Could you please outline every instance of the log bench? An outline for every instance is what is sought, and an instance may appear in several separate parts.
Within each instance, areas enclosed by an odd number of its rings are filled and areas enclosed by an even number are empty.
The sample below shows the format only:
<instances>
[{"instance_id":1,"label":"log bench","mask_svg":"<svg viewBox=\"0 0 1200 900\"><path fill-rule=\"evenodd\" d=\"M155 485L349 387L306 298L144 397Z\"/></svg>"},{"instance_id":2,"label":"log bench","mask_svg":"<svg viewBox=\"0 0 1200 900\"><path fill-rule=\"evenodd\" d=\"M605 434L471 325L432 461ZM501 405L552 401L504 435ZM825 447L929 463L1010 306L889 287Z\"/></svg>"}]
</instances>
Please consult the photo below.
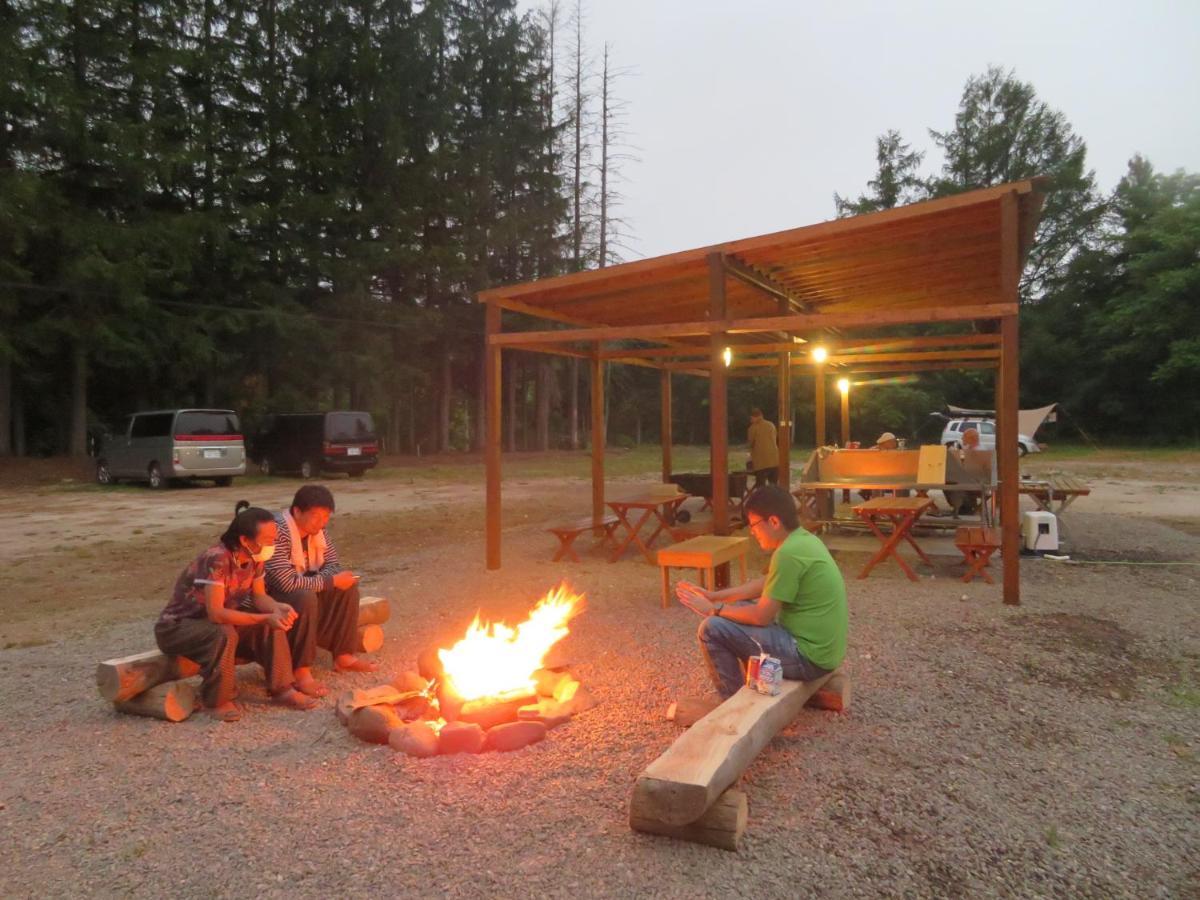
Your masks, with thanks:
<instances>
[{"instance_id":1,"label":"log bench","mask_svg":"<svg viewBox=\"0 0 1200 900\"><path fill-rule=\"evenodd\" d=\"M189 716L196 706L194 688L183 681L199 673L200 665L185 657L164 655L158 649L100 662L96 671L96 683L102 698L113 703L118 712L149 716L180 722ZM360 652L372 652L382 645L383 634L381 626L390 616L390 605L385 597L365 597L360 599L358 632Z\"/></svg>"},{"instance_id":2,"label":"log bench","mask_svg":"<svg viewBox=\"0 0 1200 900\"><path fill-rule=\"evenodd\" d=\"M635 783L630 806L630 827L635 830L669 836L736 851L747 822L746 795L732 787L766 744L807 706L841 711L850 707L850 680L841 668L811 682L784 681L780 694L768 697L745 686L693 725L641 774Z\"/></svg>"},{"instance_id":3,"label":"log bench","mask_svg":"<svg viewBox=\"0 0 1200 900\"><path fill-rule=\"evenodd\" d=\"M994 552L1001 547L1002 534L999 528L962 526L956 530L955 545L963 554L967 569L962 579L963 582L969 582L978 574L989 584L994 584L993 580L985 568Z\"/></svg>"},{"instance_id":4,"label":"log bench","mask_svg":"<svg viewBox=\"0 0 1200 900\"><path fill-rule=\"evenodd\" d=\"M599 539L600 544L616 546L615 530L620 523L620 518L610 513L597 522L590 517L580 519L574 522L550 527L546 529L560 540L560 545L552 560L556 562L565 557L574 562L581 562L572 545L579 536L586 532L603 529L603 534Z\"/></svg>"}]
</instances>

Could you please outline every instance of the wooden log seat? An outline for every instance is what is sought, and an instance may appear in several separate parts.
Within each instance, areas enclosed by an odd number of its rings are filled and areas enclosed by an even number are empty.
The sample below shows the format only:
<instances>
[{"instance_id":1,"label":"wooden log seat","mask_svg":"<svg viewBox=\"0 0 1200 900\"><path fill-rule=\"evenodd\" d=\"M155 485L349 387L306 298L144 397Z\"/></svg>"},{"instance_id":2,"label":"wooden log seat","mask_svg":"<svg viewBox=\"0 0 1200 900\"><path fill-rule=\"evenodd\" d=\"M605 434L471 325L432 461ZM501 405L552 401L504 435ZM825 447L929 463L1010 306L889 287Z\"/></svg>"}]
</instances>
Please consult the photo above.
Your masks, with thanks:
<instances>
[{"instance_id":1,"label":"wooden log seat","mask_svg":"<svg viewBox=\"0 0 1200 900\"><path fill-rule=\"evenodd\" d=\"M191 688L186 691L163 691L143 700L142 696L160 685L174 683L198 674L200 666L186 657L168 656L155 650L100 662L96 671L96 682L101 698L114 703L118 711L179 721L180 711L187 709L184 719L192 710L186 698L190 696ZM382 630L378 626L390 618L389 600L381 597L365 597L360 600L359 629L360 646L377 648L382 641Z\"/></svg>"},{"instance_id":2,"label":"wooden log seat","mask_svg":"<svg viewBox=\"0 0 1200 900\"><path fill-rule=\"evenodd\" d=\"M615 530L621 522L616 515L610 514L605 516L597 523L590 517L580 519L570 523L554 526L546 529L560 540L560 545L552 560L556 562L565 557L573 562L582 562L573 547L574 542L581 534L603 528L603 533L598 540L604 545L616 546Z\"/></svg>"},{"instance_id":3,"label":"wooden log seat","mask_svg":"<svg viewBox=\"0 0 1200 900\"><path fill-rule=\"evenodd\" d=\"M730 789L767 743L808 705L826 709L848 709L850 700L849 677L841 668L811 682L785 681L779 695L768 696L744 687L683 733L663 754L646 768L635 784L630 805L630 828L736 850L746 823L744 798Z\"/></svg>"},{"instance_id":4,"label":"wooden log seat","mask_svg":"<svg viewBox=\"0 0 1200 900\"><path fill-rule=\"evenodd\" d=\"M993 553L1001 547L1002 538L1000 528L962 526L956 530L955 545L963 554L967 569L962 579L963 582L970 582L978 573L989 585L994 583L986 568Z\"/></svg>"}]
</instances>

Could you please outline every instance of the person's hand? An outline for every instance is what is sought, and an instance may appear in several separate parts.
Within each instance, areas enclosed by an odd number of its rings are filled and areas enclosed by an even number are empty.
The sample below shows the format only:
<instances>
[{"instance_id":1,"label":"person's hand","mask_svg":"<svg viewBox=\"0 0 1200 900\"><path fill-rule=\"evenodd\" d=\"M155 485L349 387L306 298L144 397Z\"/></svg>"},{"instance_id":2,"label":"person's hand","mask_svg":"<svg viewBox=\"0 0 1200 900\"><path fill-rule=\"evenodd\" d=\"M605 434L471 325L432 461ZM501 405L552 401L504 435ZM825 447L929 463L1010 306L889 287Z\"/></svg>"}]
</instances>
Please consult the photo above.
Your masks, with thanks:
<instances>
[{"instance_id":1,"label":"person's hand","mask_svg":"<svg viewBox=\"0 0 1200 900\"><path fill-rule=\"evenodd\" d=\"M357 584L359 577L353 573L347 570L337 572L333 576L333 586L337 589L342 590L346 590Z\"/></svg>"},{"instance_id":2,"label":"person's hand","mask_svg":"<svg viewBox=\"0 0 1200 900\"><path fill-rule=\"evenodd\" d=\"M680 581L676 587L676 595L680 603L702 616L708 616L712 614L714 607L710 592L698 586L686 581Z\"/></svg>"},{"instance_id":3,"label":"person's hand","mask_svg":"<svg viewBox=\"0 0 1200 900\"><path fill-rule=\"evenodd\" d=\"M290 628L298 618L298 614L293 606L285 603L276 603L276 611L283 615L287 627Z\"/></svg>"},{"instance_id":4,"label":"person's hand","mask_svg":"<svg viewBox=\"0 0 1200 900\"><path fill-rule=\"evenodd\" d=\"M274 612L269 614L266 621L272 629L287 631L292 627L295 617L295 613L291 606L281 605ZM287 611L292 612L290 617Z\"/></svg>"}]
</instances>

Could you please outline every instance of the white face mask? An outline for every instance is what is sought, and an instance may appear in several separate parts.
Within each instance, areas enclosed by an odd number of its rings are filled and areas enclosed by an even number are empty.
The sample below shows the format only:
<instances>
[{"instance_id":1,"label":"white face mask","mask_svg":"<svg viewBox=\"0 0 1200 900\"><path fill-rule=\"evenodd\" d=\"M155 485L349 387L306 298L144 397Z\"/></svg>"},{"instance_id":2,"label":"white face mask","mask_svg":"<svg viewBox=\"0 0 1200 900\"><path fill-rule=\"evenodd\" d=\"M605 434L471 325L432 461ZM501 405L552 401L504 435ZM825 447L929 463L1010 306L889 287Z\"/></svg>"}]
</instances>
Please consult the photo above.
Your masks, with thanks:
<instances>
[{"instance_id":1,"label":"white face mask","mask_svg":"<svg viewBox=\"0 0 1200 900\"><path fill-rule=\"evenodd\" d=\"M264 563L273 557L275 550L275 544L264 544L257 553L253 553L252 557L255 561Z\"/></svg>"}]
</instances>

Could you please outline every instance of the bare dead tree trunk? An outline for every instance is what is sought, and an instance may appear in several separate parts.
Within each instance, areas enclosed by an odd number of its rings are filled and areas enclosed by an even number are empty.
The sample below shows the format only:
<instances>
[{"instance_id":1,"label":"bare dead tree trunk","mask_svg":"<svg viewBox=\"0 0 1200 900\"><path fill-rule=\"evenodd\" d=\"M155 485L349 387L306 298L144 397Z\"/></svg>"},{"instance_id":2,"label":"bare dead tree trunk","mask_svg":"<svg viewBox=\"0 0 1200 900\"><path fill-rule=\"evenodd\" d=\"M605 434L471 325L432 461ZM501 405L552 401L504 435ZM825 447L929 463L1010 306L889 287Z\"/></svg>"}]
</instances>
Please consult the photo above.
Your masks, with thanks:
<instances>
[{"instance_id":1,"label":"bare dead tree trunk","mask_svg":"<svg viewBox=\"0 0 1200 900\"><path fill-rule=\"evenodd\" d=\"M569 410L570 432L570 444L572 451L581 449L579 388L580 380L580 370L578 358L572 357L570 361L569 372Z\"/></svg>"},{"instance_id":2,"label":"bare dead tree trunk","mask_svg":"<svg viewBox=\"0 0 1200 900\"><path fill-rule=\"evenodd\" d=\"M452 378L451 355L449 346L443 348L440 371L439 407L438 412L438 449L443 452L449 450L451 445L450 436L452 393Z\"/></svg>"},{"instance_id":3,"label":"bare dead tree trunk","mask_svg":"<svg viewBox=\"0 0 1200 900\"><path fill-rule=\"evenodd\" d=\"M583 29L583 0L576 0L575 23L574 68L572 82L572 121L573 135L571 255L573 271L583 269L583 219L583 188L584 138L583 121L586 98L584 68Z\"/></svg>"},{"instance_id":4,"label":"bare dead tree trunk","mask_svg":"<svg viewBox=\"0 0 1200 900\"><path fill-rule=\"evenodd\" d=\"M11 359L5 356L0 362L0 456L9 456L12 452L12 441L13 423L12 419L13 369Z\"/></svg>"},{"instance_id":5,"label":"bare dead tree trunk","mask_svg":"<svg viewBox=\"0 0 1200 900\"><path fill-rule=\"evenodd\" d=\"M608 258L607 238L608 224L608 179L609 145L608 141L609 113L608 103L609 97L609 46L607 41L604 46L601 88L602 98L601 121L600 209L598 266L602 268L606 266Z\"/></svg>"},{"instance_id":6,"label":"bare dead tree trunk","mask_svg":"<svg viewBox=\"0 0 1200 900\"><path fill-rule=\"evenodd\" d=\"M14 384L12 395L12 426L13 454L17 457L24 457L26 453L25 407L23 395L19 384Z\"/></svg>"},{"instance_id":7,"label":"bare dead tree trunk","mask_svg":"<svg viewBox=\"0 0 1200 900\"><path fill-rule=\"evenodd\" d=\"M520 366L516 357L513 353L504 354L505 386L505 448L507 452L515 452L517 448L516 440L517 436L516 426L517 420L517 384Z\"/></svg>"},{"instance_id":8,"label":"bare dead tree trunk","mask_svg":"<svg viewBox=\"0 0 1200 900\"><path fill-rule=\"evenodd\" d=\"M81 337L72 345L71 358L71 401L70 430L68 451L71 456L84 458L87 454L87 414L88 392L88 363L86 347Z\"/></svg>"},{"instance_id":9,"label":"bare dead tree trunk","mask_svg":"<svg viewBox=\"0 0 1200 900\"><path fill-rule=\"evenodd\" d=\"M550 360L544 358L538 361L537 376L537 389L536 430L537 450L546 451L550 449L550 412L552 396L552 371Z\"/></svg>"}]
</instances>

